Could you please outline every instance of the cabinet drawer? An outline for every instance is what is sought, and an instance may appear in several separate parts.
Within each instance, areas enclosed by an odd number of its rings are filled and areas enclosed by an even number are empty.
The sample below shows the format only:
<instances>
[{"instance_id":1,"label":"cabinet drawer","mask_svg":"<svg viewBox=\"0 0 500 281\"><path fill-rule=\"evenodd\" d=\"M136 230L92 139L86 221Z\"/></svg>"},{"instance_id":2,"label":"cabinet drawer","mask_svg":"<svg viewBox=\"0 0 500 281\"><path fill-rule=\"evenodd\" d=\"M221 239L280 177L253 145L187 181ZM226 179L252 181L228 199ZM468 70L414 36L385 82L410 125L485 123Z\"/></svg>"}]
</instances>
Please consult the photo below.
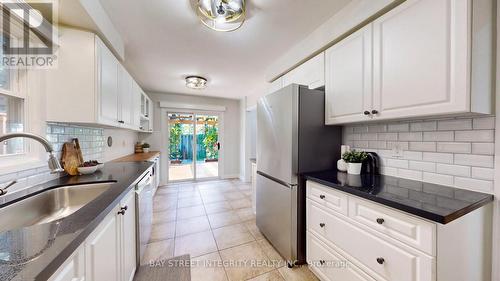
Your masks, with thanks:
<instances>
[{"instance_id":1,"label":"cabinet drawer","mask_svg":"<svg viewBox=\"0 0 500 281\"><path fill-rule=\"evenodd\" d=\"M372 278L335 251L328 247L311 233L307 232L307 255L310 268L321 280L336 281L373 281L376 280Z\"/></svg>"},{"instance_id":2,"label":"cabinet drawer","mask_svg":"<svg viewBox=\"0 0 500 281\"><path fill-rule=\"evenodd\" d=\"M394 238L418 249L430 255L435 256L435 238L436 228L435 224L424 221L394 210L353 197L349 197L349 217L358 222L370 228Z\"/></svg>"},{"instance_id":3,"label":"cabinet drawer","mask_svg":"<svg viewBox=\"0 0 500 281\"><path fill-rule=\"evenodd\" d=\"M326 211L312 201L308 201L307 206L308 230L344 252L349 256L358 261L365 267L374 273L371 276L377 275L386 280L409 281L430 281L435 280L435 259L394 240L390 243L355 226L346 219L341 218L338 216Z\"/></svg>"},{"instance_id":4,"label":"cabinet drawer","mask_svg":"<svg viewBox=\"0 0 500 281\"><path fill-rule=\"evenodd\" d=\"M323 206L347 216L348 208L348 199L347 195L341 192L336 191L332 189L321 185L314 182L308 181L307 184L307 197L312 200Z\"/></svg>"}]
</instances>

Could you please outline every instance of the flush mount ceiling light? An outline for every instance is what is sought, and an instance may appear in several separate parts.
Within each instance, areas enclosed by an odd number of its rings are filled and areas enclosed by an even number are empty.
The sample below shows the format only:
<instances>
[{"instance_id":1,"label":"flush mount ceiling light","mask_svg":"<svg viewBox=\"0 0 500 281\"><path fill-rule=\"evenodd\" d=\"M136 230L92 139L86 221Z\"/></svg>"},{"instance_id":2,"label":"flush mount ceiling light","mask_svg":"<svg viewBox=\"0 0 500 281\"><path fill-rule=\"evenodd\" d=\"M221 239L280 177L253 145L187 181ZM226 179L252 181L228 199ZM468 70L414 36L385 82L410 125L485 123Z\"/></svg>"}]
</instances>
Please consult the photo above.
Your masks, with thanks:
<instances>
[{"instance_id":1,"label":"flush mount ceiling light","mask_svg":"<svg viewBox=\"0 0 500 281\"><path fill-rule=\"evenodd\" d=\"M185 78L186 82L186 87L190 88L191 89L202 89L206 88L207 84L207 79L199 76L189 76Z\"/></svg>"},{"instance_id":2,"label":"flush mount ceiling light","mask_svg":"<svg viewBox=\"0 0 500 281\"><path fill-rule=\"evenodd\" d=\"M198 17L199 17L202 23L213 30L226 32L233 31L241 27L245 20L245 0L198 0L197 6L196 8Z\"/></svg>"}]
</instances>

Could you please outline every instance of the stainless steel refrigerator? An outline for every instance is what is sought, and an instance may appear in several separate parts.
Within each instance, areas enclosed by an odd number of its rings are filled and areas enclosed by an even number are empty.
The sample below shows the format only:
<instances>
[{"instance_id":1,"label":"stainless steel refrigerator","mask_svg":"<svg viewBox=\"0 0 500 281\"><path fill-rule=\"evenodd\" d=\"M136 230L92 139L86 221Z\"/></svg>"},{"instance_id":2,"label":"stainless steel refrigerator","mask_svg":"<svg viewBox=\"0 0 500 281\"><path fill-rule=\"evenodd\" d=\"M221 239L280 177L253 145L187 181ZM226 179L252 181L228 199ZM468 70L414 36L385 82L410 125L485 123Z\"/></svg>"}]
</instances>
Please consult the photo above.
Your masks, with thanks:
<instances>
[{"instance_id":1,"label":"stainless steel refrigerator","mask_svg":"<svg viewBox=\"0 0 500 281\"><path fill-rule=\"evenodd\" d=\"M306 259L305 252L305 236L306 232L305 211L305 180L301 177L302 173L332 169L336 166L336 162L340 157L340 150L342 135L342 127L332 126L325 126L325 101L324 92L320 90L310 90L306 87L293 84L260 99L257 106L257 171L256 204L256 220L258 228L280 254L289 262L289 266L304 263Z\"/></svg>"}]
</instances>

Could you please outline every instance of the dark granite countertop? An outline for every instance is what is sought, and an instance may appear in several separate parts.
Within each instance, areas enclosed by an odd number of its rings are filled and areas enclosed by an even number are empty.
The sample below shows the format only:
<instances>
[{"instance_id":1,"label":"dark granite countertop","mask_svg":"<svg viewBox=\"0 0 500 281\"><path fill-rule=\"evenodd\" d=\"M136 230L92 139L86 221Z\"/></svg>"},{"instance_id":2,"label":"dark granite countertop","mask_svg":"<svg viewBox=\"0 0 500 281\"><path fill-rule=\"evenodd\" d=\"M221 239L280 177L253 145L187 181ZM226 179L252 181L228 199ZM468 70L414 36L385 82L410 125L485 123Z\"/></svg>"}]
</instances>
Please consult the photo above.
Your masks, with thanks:
<instances>
[{"instance_id":1,"label":"dark granite countertop","mask_svg":"<svg viewBox=\"0 0 500 281\"><path fill-rule=\"evenodd\" d=\"M40 191L34 194L62 186L94 183L113 182L111 187L94 200L68 217L52 222L8 231L0 233L0 280L4 281L11 280L47 280L81 244L109 213L146 173L153 163L149 162L121 162L117 163L106 163L103 169L91 175L69 177L69 176L50 181L37 187ZM3 204L0 208L13 203L24 198L20 198Z\"/></svg>"},{"instance_id":2,"label":"dark granite countertop","mask_svg":"<svg viewBox=\"0 0 500 281\"><path fill-rule=\"evenodd\" d=\"M354 195L436 222L444 224L448 223L475 210L493 201L493 195L445 186L418 181L381 175L349 175L335 170L302 174L307 179L350 194Z\"/></svg>"}]
</instances>

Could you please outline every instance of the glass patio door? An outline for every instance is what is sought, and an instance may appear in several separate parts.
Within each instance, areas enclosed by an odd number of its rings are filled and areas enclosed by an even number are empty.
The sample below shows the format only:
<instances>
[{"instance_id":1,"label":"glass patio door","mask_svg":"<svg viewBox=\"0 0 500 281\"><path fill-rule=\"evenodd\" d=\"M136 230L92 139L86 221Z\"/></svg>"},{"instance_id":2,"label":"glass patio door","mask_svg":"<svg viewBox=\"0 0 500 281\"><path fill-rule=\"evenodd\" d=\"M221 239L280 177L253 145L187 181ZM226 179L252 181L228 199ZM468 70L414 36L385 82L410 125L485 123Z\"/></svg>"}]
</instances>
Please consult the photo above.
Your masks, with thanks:
<instances>
[{"instance_id":1,"label":"glass patio door","mask_svg":"<svg viewBox=\"0 0 500 281\"><path fill-rule=\"evenodd\" d=\"M218 168L220 144L219 141L219 118L217 115L205 114L183 113L168 113L169 145L169 153L168 178L170 182L215 178L219 176Z\"/></svg>"}]
</instances>

